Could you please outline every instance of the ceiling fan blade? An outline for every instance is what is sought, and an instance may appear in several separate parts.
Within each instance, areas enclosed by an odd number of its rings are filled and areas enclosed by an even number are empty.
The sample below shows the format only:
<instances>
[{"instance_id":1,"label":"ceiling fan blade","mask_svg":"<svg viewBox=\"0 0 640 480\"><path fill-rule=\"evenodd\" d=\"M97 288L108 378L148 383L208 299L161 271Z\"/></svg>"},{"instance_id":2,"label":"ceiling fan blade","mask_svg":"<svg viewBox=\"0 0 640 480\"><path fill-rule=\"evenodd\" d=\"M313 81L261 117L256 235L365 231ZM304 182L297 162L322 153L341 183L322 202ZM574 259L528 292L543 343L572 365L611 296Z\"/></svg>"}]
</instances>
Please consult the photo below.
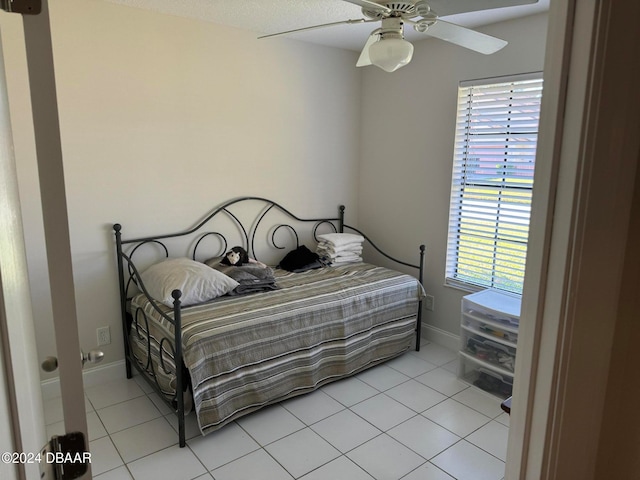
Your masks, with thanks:
<instances>
[{"instance_id":1,"label":"ceiling fan blade","mask_svg":"<svg viewBox=\"0 0 640 480\"><path fill-rule=\"evenodd\" d=\"M377 41L379 40L379 30L376 30L369 36L363 48L359 58L356 64L356 67L359 67L371 65L372 63L369 56L369 47Z\"/></svg>"},{"instance_id":2,"label":"ceiling fan blade","mask_svg":"<svg viewBox=\"0 0 640 480\"><path fill-rule=\"evenodd\" d=\"M293 33L322 28L345 24L352 24L363 23L368 22L373 20L359 19L349 19L351 20L340 21L306 27L285 31L272 34L263 35L258 37L258 39L261 39L274 37L281 36Z\"/></svg>"},{"instance_id":3,"label":"ceiling fan blade","mask_svg":"<svg viewBox=\"0 0 640 480\"><path fill-rule=\"evenodd\" d=\"M439 19L423 33L440 39L487 55L498 51L509 43L504 40L472 30L462 26L446 22Z\"/></svg>"},{"instance_id":4,"label":"ceiling fan blade","mask_svg":"<svg viewBox=\"0 0 640 480\"><path fill-rule=\"evenodd\" d=\"M385 13L391 13L391 9L383 5L381 5L373 1L369 0L342 0L359 6L360 6L366 9L380 12Z\"/></svg>"},{"instance_id":5,"label":"ceiling fan blade","mask_svg":"<svg viewBox=\"0 0 640 480\"><path fill-rule=\"evenodd\" d=\"M432 9L441 17L445 16L491 9L527 5L538 3L539 0L429 0L428 2Z\"/></svg>"}]
</instances>

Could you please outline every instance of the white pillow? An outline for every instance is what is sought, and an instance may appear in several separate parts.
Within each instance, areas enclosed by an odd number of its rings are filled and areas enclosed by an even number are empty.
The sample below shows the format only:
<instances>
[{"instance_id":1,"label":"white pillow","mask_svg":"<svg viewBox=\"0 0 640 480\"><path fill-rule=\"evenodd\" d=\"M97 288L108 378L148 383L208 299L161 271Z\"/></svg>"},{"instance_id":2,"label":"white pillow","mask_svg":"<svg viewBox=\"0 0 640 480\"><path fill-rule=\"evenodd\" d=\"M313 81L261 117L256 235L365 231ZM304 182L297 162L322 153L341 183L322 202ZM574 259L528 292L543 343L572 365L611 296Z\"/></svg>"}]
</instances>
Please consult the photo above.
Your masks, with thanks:
<instances>
[{"instance_id":1,"label":"white pillow","mask_svg":"<svg viewBox=\"0 0 640 480\"><path fill-rule=\"evenodd\" d=\"M224 274L202 263L186 258L179 258L165 260L150 267L141 274L142 281L150 296L168 306L173 307L172 290L179 289L182 293L180 299L183 306L205 302L228 293L239 285L236 281Z\"/></svg>"}]
</instances>

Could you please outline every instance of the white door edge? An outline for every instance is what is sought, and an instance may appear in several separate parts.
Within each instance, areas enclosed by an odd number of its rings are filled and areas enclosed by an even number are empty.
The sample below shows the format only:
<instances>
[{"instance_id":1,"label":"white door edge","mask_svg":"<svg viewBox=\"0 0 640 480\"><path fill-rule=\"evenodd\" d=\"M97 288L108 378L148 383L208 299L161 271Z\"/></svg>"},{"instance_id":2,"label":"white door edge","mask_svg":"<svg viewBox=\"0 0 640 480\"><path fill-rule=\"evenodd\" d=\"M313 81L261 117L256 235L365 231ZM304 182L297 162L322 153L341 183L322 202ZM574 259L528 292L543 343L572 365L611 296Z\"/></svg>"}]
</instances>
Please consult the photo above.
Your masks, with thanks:
<instances>
[{"instance_id":1,"label":"white door edge","mask_svg":"<svg viewBox=\"0 0 640 480\"><path fill-rule=\"evenodd\" d=\"M44 417L40 387L38 359L35 338L35 330L31 308L26 256L17 181L17 176L13 152L3 55L0 47L0 270L3 301L1 306L3 313L0 317L0 321L7 322L2 327L4 331L3 340L4 367L7 375L6 380L14 387L7 392L15 398L8 399L14 405L11 412L13 423L20 431L14 432L16 452L37 453L45 442ZM39 478L39 468L37 464L27 464L20 467L25 478Z\"/></svg>"}]
</instances>

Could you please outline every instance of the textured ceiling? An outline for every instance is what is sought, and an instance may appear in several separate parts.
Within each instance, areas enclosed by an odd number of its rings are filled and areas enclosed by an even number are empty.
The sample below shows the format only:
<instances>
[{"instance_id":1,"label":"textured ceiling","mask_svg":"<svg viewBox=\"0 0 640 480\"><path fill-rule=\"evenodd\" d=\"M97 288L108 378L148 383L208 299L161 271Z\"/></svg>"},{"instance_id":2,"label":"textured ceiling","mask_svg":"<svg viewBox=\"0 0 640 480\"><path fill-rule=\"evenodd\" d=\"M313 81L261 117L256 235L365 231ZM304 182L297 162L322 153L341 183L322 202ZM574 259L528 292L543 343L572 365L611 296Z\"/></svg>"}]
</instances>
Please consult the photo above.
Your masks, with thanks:
<instances>
[{"instance_id":1,"label":"textured ceiling","mask_svg":"<svg viewBox=\"0 0 640 480\"><path fill-rule=\"evenodd\" d=\"M360 7L342 0L105 0L113 3L220 24L256 32L256 35L280 32L309 26L351 19L363 18ZM548 10L550 0L538 0L537 4L523 6L500 8L465 14L449 15L453 4L464 2L475 3L481 0L434 0L430 3L434 10L448 21L472 28L513 18L539 13ZM287 37L313 43L359 51L370 33L378 24L356 24L354 25L342 25L291 34ZM407 40L417 40L425 37L406 27L405 32ZM493 0L482 0L484 4Z\"/></svg>"}]
</instances>

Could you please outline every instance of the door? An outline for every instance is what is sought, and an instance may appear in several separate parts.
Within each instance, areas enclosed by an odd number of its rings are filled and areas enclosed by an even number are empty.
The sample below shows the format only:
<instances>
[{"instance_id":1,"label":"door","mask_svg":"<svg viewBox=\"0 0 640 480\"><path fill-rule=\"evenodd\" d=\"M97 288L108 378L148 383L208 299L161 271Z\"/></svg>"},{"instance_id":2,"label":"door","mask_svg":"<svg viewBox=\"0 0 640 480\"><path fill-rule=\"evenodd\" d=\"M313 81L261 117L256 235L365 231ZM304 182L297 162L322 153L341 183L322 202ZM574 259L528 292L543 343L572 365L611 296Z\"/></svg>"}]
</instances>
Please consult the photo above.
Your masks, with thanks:
<instances>
[{"instance_id":1,"label":"door","mask_svg":"<svg viewBox=\"0 0 640 480\"><path fill-rule=\"evenodd\" d=\"M52 298L52 303L65 431L83 433L88 450L86 413L82 377L68 223L50 27L47 1L43 0L40 14L32 14L37 8L38 0L16 1L8 3L2 1L2 7L17 10L24 7L26 12L23 19L35 138L42 203L44 229ZM40 457L38 462L28 461L30 456L35 456L46 442L34 332L34 324L31 316L30 297L14 156L13 156L4 62L0 55L0 210L0 283L1 287L0 318L1 347L4 383L2 390L8 390L0 399L2 410L10 413L13 450L24 457L16 456L17 463L2 463L2 478L21 479L40 478L40 467L49 467L56 459L56 455ZM89 456L71 457L72 463L85 463ZM91 479L89 463L87 472L78 478Z\"/></svg>"}]
</instances>

